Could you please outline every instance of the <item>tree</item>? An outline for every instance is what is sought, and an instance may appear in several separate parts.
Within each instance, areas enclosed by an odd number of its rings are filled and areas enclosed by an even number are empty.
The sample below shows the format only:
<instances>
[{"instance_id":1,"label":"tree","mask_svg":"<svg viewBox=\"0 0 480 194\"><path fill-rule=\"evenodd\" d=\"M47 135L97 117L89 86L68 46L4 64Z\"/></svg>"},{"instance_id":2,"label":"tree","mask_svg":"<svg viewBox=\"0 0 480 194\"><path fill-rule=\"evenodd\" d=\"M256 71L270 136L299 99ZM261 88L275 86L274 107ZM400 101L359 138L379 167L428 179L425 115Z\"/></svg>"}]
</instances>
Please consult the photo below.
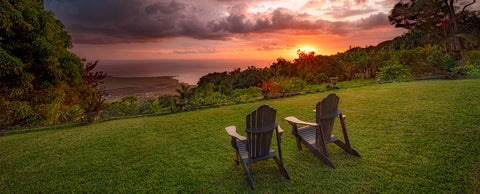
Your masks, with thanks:
<instances>
[{"instance_id":1,"label":"tree","mask_svg":"<svg viewBox=\"0 0 480 194\"><path fill-rule=\"evenodd\" d=\"M294 63L296 63L297 71L300 76L300 77L305 78L307 74L309 72L314 74L319 72L317 72L315 71L317 66L318 66L317 62L315 59L315 52L311 51L309 52L301 51L299 48L297 51L298 58L294 59Z\"/></svg>"},{"instance_id":2,"label":"tree","mask_svg":"<svg viewBox=\"0 0 480 194\"><path fill-rule=\"evenodd\" d=\"M176 90L179 95L180 99L182 100L186 100L188 97L191 91L190 86L186 84L181 83L181 88L177 88Z\"/></svg>"},{"instance_id":3,"label":"tree","mask_svg":"<svg viewBox=\"0 0 480 194\"><path fill-rule=\"evenodd\" d=\"M277 58L277 61L273 63L272 64L269 69L273 74L274 77L286 76L287 77L293 77L298 76L298 73L295 67L297 67L293 63L283 58Z\"/></svg>"},{"instance_id":4,"label":"tree","mask_svg":"<svg viewBox=\"0 0 480 194\"><path fill-rule=\"evenodd\" d=\"M456 56L460 56L462 48L459 29L459 25L472 25L464 22L470 20L473 18L478 18L478 14L474 14L466 9L477 1L475 0L402 0L393 7L389 16L389 20L395 27L406 28L411 32L416 31L426 32L431 36L430 39L436 39L443 43L442 45L446 51ZM465 33L472 33L467 31Z\"/></svg>"},{"instance_id":5,"label":"tree","mask_svg":"<svg viewBox=\"0 0 480 194\"><path fill-rule=\"evenodd\" d=\"M81 61L78 57L66 50L72 46L70 38L61 22L55 19L52 12L44 10L43 1L39 0L1 0L0 5L0 106L0 128L18 125L23 126L41 124L49 124L81 119L76 115L81 115L80 102L85 96L93 91L82 80L85 70Z\"/></svg>"},{"instance_id":6,"label":"tree","mask_svg":"<svg viewBox=\"0 0 480 194\"><path fill-rule=\"evenodd\" d=\"M375 73L378 68L374 61L375 57L375 52L372 47L366 48L355 47L351 49L340 55L339 61L342 65L347 79L353 79L358 78L357 74L361 74L363 78L370 79L375 77Z\"/></svg>"}]
</instances>

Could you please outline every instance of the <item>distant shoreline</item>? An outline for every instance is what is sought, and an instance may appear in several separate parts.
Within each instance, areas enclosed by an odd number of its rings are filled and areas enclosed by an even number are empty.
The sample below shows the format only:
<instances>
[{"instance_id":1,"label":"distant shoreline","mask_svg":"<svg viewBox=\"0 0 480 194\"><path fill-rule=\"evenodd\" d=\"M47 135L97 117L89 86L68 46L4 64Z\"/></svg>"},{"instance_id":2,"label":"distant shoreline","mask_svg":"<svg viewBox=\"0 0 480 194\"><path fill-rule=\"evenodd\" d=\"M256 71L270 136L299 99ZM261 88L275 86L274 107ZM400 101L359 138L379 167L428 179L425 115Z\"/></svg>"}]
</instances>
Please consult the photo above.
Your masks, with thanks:
<instances>
[{"instance_id":1,"label":"distant shoreline","mask_svg":"<svg viewBox=\"0 0 480 194\"><path fill-rule=\"evenodd\" d=\"M99 61L95 70L104 72L114 77L129 78L170 77L172 78L191 85L196 85L200 78L210 73L217 72L231 71L237 68L245 69L251 66L255 66L261 68L268 66L274 61L272 60L196 60L182 60L180 59L176 60L161 59L157 60L107 60Z\"/></svg>"},{"instance_id":2,"label":"distant shoreline","mask_svg":"<svg viewBox=\"0 0 480 194\"><path fill-rule=\"evenodd\" d=\"M141 101L147 100L150 98L154 98L163 95L176 95L176 89L181 87L181 82L174 77L176 76L166 76L144 77L121 77L107 76L104 80L102 87L104 87L108 96L106 101L115 101L119 100L123 97L128 96L135 96Z\"/></svg>"}]
</instances>

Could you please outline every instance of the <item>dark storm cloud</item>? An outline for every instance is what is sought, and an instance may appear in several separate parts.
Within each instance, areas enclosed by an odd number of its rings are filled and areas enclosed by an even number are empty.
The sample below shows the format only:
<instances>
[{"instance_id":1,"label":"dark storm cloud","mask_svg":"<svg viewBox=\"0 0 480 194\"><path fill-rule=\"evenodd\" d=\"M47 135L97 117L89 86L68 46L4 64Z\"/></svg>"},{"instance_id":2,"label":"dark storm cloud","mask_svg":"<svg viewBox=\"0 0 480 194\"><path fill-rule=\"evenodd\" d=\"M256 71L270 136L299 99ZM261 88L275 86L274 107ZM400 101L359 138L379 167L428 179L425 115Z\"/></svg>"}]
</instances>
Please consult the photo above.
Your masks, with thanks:
<instances>
[{"instance_id":1,"label":"dark storm cloud","mask_svg":"<svg viewBox=\"0 0 480 194\"><path fill-rule=\"evenodd\" d=\"M191 1L173 0L125 0L121 1L111 0L45 0L45 7L54 12L57 18L63 22L75 43L86 43L97 44L157 41L164 38L181 37L190 37L196 39L221 40L228 40L239 34L260 33L286 33L290 30L296 33L334 34L343 35L360 30L379 26L385 24L386 14L373 15L365 19L360 20L355 23L349 22L335 22L319 19L313 19L311 15L303 13L297 13L285 8L279 8L271 12L254 15L247 13L251 1L225 0L210 1L206 0ZM353 9L352 13L347 12L344 14L355 14ZM359 10L364 13L371 10Z\"/></svg>"},{"instance_id":2,"label":"dark storm cloud","mask_svg":"<svg viewBox=\"0 0 480 194\"><path fill-rule=\"evenodd\" d=\"M347 9L344 7L333 7L335 8L331 8L332 11L327 12L326 14L331 16L334 18L344 18L361 15L369 13L376 11L375 10L371 8L359 9Z\"/></svg>"},{"instance_id":3,"label":"dark storm cloud","mask_svg":"<svg viewBox=\"0 0 480 194\"><path fill-rule=\"evenodd\" d=\"M386 14L382 13L377 13L379 14L373 14L366 18L361 20L357 21L357 26L361 29L373 29L389 25L388 17Z\"/></svg>"}]
</instances>

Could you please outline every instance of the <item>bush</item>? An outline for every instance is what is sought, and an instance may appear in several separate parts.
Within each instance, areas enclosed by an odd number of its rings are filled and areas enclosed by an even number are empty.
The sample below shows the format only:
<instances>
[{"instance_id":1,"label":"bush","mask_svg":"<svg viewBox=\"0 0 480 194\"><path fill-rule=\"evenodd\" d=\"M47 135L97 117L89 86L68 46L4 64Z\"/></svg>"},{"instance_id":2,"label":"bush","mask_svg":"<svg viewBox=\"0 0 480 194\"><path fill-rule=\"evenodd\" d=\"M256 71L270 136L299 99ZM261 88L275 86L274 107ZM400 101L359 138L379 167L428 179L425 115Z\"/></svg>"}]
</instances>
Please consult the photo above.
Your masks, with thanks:
<instances>
[{"instance_id":1,"label":"bush","mask_svg":"<svg viewBox=\"0 0 480 194\"><path fill-rule=\"evenodd\" d=\"M254 66L249 66L246 70L242 71L235 71L231 72L232 77L231 78L230 82L233 89L237 89L248 88L253 86L257 86L260 82L260 80L256 77L260 77L264 80L268 80L267 78L270 76L266 76L267 72L261 69Z\"/></svg>"},{"instance_id":2,"label":"bush","mask_svg":"<svg viewBox=\"0 0 480 194\"><path fill-rule=\"evenodd\" d=\"M126 96L128 97L123 97L120 102L114 102L106 105L103 113L102 114L107 117L110 116L121 116L137 114L140 112L137 101L137 97L135 96Z\"/></svg>"},{"instance_id":3,"label":"bush","mask_svg":"<svg viewBox=\"0 0 480 194\"><path fill-rule=\"evenodd\" d=\"M255 98L258 97L263 96L260 88L256 87L248 87L250 88L240 89L236 89L232 91L232 96L230 97L231 101L242 103L251 102L255 101Z\"/></svg>"},{"instance_id":4,"label":"bush","mask_svg":"<svg viewBox=\"0 0 480 194\"><path fill-rule=\"evenodd\" d=\"M189 104L193 106L197 105L216 104L226 102L227 98L225 95L218 91L215 91L215 87L212 82L202 87L196 87L195 92L189 101Z\"/></svg>"},{"instance_id":5,"label":"bush","mask_svg":"<svg viewBox=\"0 0 480 194\"><path fill-rule=\"evenodd\" d=\"M280 77L273 79L276 80L280 87L280 91L283 95L284 94L292 92L300 91L306 88L308 84L307 83L307 82L298 78L293 78Z\"/></svg>"},{"instance_id":6,"label":"bush","mask_svg":"<svg viewBox=\"0 0 480 194\"><path fill-rule=\"evenodd\" d=\"M412 71L407 67L399 64L401 63L397 62L399 61L393 60L390 65L383 67L378 70L380 70L378 74L377 72L377 77L379 80L386 81L399 80L404 79L410 76L410 71Z\"/></svg>"},{"instance_id":7,"label":"bush","mask_svg":"<svg viewBox=\"0 0 480 194\"><path fill-rule=\"evenodd\" d=\"M391 80L402 79L406 77L416 77L442 74L454 66L455 62L451 56L442 52L439 48L432 46L425 46L407 50L405 49L389 51L390 53L386 51L379 52L378 58L383 60L377 61L379 69L381 75L377 75L377 78L384 80Z\"/></svg>"},{"instance_id":8,"label":"bush","mask_svg":"<svg viewBox=\"0 0 480 194\"><path fill-rule=\"evenodd\" d=\"M321 73L315 74L308 72L310 73L307 73L304 80L309 84L315 84L328 83L330 81L328 76L324 73Z\"/></svg>"},{"instance_id":9,"label":"bush","mask_svg":"<svg viewBox=\"0 0 480 194\"><path fill-rule=\"evenodd\" d=\"M450 55L446 54L443 53L440 49L429 46L425 46L427 47L423 47L416 48L423 54L422 63L418 64L422 66L418 67L419 71L416 75L436 75L441 74L445 71L453 67L454 67L455 63L453 59Z\"/></svg>"},{"instance_id":10,"label":"bush","mask_svg":"<svg viewBox=\"0 0 480 194\"><path fill-rule=\"evenodd\" d=\"M34 115L35 117L35 114L32 108L27 102L23 101L12 101L8 102L2 100L0 103L1 108L7 111L2 111L0 114L1 118L0 119L0 126L1 128L5 128L11 126L21 126L26 125L30 123L35 120Z\"/></svg>"},{"instance_id":11,"label":"bush","mask_svg":"<svg viewBox=\"0 0 480 194\"><path fill-rule=\"evenodd\" d=\"M174 108L171 109L173 103L165 106L161 104L159 98L155 99L147 101L140 106L139 108L141 113L157 113L155 114L163 113L174 110Z\"/></svg>"},{"instance_id":12,"label":"bush","mask_svg":"<svg viewBox=\"0 0 480 194\"><path fill-rule=\"evenodd\" d=\"M207 94L203 93L196 93L189 103L190 105L194 106L198 105L202 105L217 104L226 102L227 98L226 96L219 92L215 92Z\"/></svg>"},{"instance_id":13,"label":"bush","mask_svg":"<svg viewBox=\"0 0 480 194\"><path fill-rule=\"evenodd\" d=\"M61 118L62 122L72 122L79 121L81 120L83 116L85 111L79 106L77 105L72 105L74 106L67 107L67 108L64 113L61 114Z\"/></svg>"},{"instance_id":14,"label":"bush","mask_svg":"<svg viewBox=\"0 0 480 194\"><path fill-rule=\"evenodd\" d=\"M465 65L480 66L480 51L478 50L472 50L474 51L469 51L465 52L463 60Z\"/></svg>"}]
</instances>

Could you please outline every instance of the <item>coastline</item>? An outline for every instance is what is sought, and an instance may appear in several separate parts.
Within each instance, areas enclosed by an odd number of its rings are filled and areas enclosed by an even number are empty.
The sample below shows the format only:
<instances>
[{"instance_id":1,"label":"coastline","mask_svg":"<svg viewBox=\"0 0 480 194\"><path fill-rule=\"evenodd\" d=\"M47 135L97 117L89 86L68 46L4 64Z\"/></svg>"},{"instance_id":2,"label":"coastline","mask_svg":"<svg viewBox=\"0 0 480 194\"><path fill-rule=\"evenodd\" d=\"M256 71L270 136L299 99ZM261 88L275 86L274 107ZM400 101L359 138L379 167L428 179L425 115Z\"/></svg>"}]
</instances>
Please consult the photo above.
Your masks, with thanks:
<instances>
[{"instance_id":1,"label":"coastline","mask_svg":"<svg viewBox=\"0 0 480 194\"><path fill-rule=\"evenodd\" d=\"M181 82L174 78L177 76L167 76L145 77L119 77L107 76L104 81L101 85L106 90L107 96L107 101L110 102L119 100L123 97L128 96L136 96L139 101L143 101L163 95L175 95L178 93L174 90L181 87Z\"/></svg>"},{"instance_id":2,"label":"coastline","mask_svg":"<svg viewBox=\"0 0 480 194\"><path fill-rule=\"evenodd\" d=\"M175 79L190 85L195 85L201 77L210 73L217 72L231 71L237 68L246 69L250 66L255 66L259 68L268 67L274 60L250 60L246 59L242 60L228 59L209 60L177 59L159 59L157 60L106 60L100 61L96 67L95 71L101 71L106 73L111 76L116 77L167 77L174 76Z\"/></svg>"}]
</instances>

